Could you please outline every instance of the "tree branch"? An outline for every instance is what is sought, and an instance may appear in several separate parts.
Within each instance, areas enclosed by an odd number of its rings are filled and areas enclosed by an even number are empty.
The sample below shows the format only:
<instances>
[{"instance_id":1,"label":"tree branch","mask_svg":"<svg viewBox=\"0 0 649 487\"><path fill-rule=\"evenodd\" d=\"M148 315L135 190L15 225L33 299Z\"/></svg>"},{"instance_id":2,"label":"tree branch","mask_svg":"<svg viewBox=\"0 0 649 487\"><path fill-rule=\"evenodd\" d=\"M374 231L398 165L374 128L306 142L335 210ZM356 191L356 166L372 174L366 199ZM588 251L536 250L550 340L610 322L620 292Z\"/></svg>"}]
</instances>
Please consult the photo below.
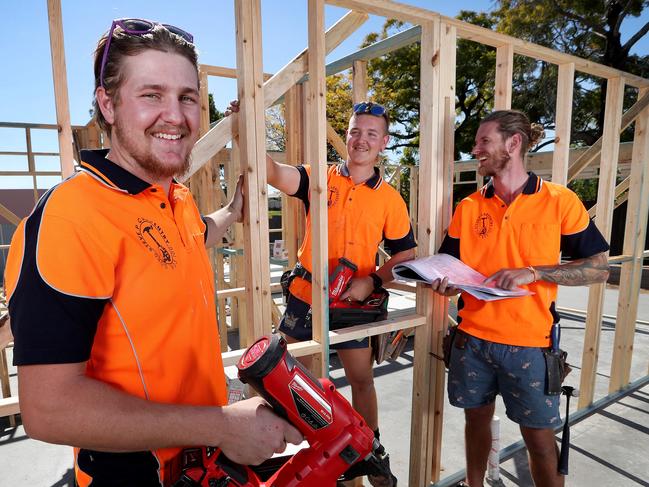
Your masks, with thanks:
<instances>
[{"instance_id":1,"label":"tree branch","mask_svg":"<svg viewBox=\"0 0 649 487\"><path fill-rule=\"evenodd\" d=\"M594 33L606 39L606 31L596 24L592 23L586 19L567 10L562 7L557 0L553 0L552 2L557 11L561 14L569 18L579 22L591 29Z\"/></svg>"},{"instance_id":2,"label":"tree branch","mask_svg":"<svg viewBox=\"0 0 649 487\"><path fill-rule=\"evenodd\" d=\"M628 53L633 45L640 40L643 36L649 32L649 21L644 26L625 43L622 49L624 53Z\"/></svg>"}]
</instances>

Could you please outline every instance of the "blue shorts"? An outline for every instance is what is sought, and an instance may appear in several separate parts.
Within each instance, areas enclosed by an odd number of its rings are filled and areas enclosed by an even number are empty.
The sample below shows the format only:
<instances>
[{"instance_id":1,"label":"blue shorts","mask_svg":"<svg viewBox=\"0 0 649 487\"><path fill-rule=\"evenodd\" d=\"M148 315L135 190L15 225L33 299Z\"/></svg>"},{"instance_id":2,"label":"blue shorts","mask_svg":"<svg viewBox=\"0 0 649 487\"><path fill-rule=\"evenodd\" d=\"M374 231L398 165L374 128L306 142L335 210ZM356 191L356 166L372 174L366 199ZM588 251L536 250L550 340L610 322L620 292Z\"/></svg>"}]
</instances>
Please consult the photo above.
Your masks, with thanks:
<instances>
[{"instance_id":1,"label":"blue shorts","mask_svg":"<svg viewBox=\"0 0 649 487\"><path fill-rule=\"evenodd\" d=\"M524 427L535 428L554 428L562 422L559 413L559 395L546 395L546 365L542 348L505 345L484 340L459 332L452 347L448 381L449 400L452 405L462 408L475 408L493 403L497 394L502 394L507 416L513 421ZM467 340L464 348L460 349L455 346L464 336Z\"/></svg>"},{"instance_id":2,"label":"blue shorts","mask_svg":"<svg viewBox=\"0 0 649 487\"><path fill-rule=\"evenodd\" d=\"M311 306L289 293L285 312L280 323L279 331L286 335L299 341L305 341L313 339L312 338ZM367 348L369 345L369 338L365 338L336 344L330 346L331 349L354 349Z\"/></svg>"}]
</instances>

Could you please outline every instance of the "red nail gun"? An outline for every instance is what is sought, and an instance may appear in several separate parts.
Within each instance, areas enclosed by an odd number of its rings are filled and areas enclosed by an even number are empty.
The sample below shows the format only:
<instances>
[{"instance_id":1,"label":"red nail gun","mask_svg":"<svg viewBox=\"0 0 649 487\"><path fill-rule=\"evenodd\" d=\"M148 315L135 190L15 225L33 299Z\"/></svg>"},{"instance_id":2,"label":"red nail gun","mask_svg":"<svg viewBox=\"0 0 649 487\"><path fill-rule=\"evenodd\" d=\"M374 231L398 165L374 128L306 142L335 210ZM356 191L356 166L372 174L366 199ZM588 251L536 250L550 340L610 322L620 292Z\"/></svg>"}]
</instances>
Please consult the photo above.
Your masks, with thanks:
<instances>
[{"instance_id":1,"label":"red nail gun","mask_svg":"<svg viewBox=\"0 0 649 487\"><path fill-rule=\"evenodd\" d=\"M354 263L343 257L339 259L339 263L330 275L329 288L330 329L334 330L341 327L352 324L363 324L381 320L387 318L387 308L389 293L383 289L374 289L370 295L363 301L354 301L340 300L340 297L348 287L357 269Z\"/></svg>"},{"instance_id":2,"label":"red nail gun","mask_svg":"<svg viewBox=\"0 0 649 487\"><path fill-rule=\"evenodd\" d=\"M199 448L185 450L183 457L183 475L173 487L334 487L341 475L347 480L362 475L376 475L390 479L392 487L397 485L389 470L389 458L371 430L361 417L328 379L315 379L287 350L285 340L277 335L262 337L248 348L238 363L240 379L255 389L273 408L276 413L282 416L301 431L310 446L299 451L266 480L261 480L253 468L232 463L219 449ZM352 467L353 473L345 474Z\"/></svg>"}]
</instances>

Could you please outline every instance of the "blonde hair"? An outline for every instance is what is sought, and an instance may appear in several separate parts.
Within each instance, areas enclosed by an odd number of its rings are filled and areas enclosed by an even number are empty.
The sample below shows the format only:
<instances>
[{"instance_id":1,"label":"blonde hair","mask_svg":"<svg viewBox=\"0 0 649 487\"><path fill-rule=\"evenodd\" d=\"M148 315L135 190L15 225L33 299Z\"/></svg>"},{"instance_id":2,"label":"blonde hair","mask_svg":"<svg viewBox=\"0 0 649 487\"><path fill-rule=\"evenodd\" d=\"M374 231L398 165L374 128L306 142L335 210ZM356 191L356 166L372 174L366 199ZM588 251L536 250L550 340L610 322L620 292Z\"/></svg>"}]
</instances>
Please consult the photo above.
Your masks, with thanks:
<instances>
[{"instance_id":1,"label":"blonde hair","mask_svg":"<svg viewBox=\"0 0 649 487\"><path fill-rule=\"evenodd\" d=\"M521 150L521 155L524 157L531 147L535 146L544 138L545 134L544 128L539 124L530 122L528 118L523 112L516 110L499 110L493 112L481 121L481 125L488 122L497 122L498 130L503 136L503 140L519 133L522 139Z\"/></svg>"}]
</instances>

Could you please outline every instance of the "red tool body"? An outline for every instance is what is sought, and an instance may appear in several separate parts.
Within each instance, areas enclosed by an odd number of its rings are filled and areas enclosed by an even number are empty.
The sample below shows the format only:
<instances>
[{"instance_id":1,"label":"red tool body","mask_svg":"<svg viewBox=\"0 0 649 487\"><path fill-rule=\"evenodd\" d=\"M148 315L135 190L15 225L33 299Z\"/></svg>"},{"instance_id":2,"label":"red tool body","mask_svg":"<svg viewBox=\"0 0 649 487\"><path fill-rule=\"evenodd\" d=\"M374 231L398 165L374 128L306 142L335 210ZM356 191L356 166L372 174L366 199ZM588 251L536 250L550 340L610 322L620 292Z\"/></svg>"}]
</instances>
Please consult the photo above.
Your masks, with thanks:
<instances>
[{"instance_id":1,"label":"red tool body","mask_svg":"<svg viewBox=\"0 0 649 487\"><path fill-rule=\"evenodd\" d=\"M383 460L373 454L380 445L363 419L328 379L315 379L287 350L285 340L275 334L260 339L247 349L238 364L240 379L251 386L273 407L274 411L299 429L309 443L309 447L299 451L265 481L260 480L250 467L235 464L226 458L219 449L199 448L185 451L183 477L175 486L237 487L334 487L338 478L357 462L365 460L375 468L374 473L387 473L381 464Z\"/></svg>"}]
</instances>

